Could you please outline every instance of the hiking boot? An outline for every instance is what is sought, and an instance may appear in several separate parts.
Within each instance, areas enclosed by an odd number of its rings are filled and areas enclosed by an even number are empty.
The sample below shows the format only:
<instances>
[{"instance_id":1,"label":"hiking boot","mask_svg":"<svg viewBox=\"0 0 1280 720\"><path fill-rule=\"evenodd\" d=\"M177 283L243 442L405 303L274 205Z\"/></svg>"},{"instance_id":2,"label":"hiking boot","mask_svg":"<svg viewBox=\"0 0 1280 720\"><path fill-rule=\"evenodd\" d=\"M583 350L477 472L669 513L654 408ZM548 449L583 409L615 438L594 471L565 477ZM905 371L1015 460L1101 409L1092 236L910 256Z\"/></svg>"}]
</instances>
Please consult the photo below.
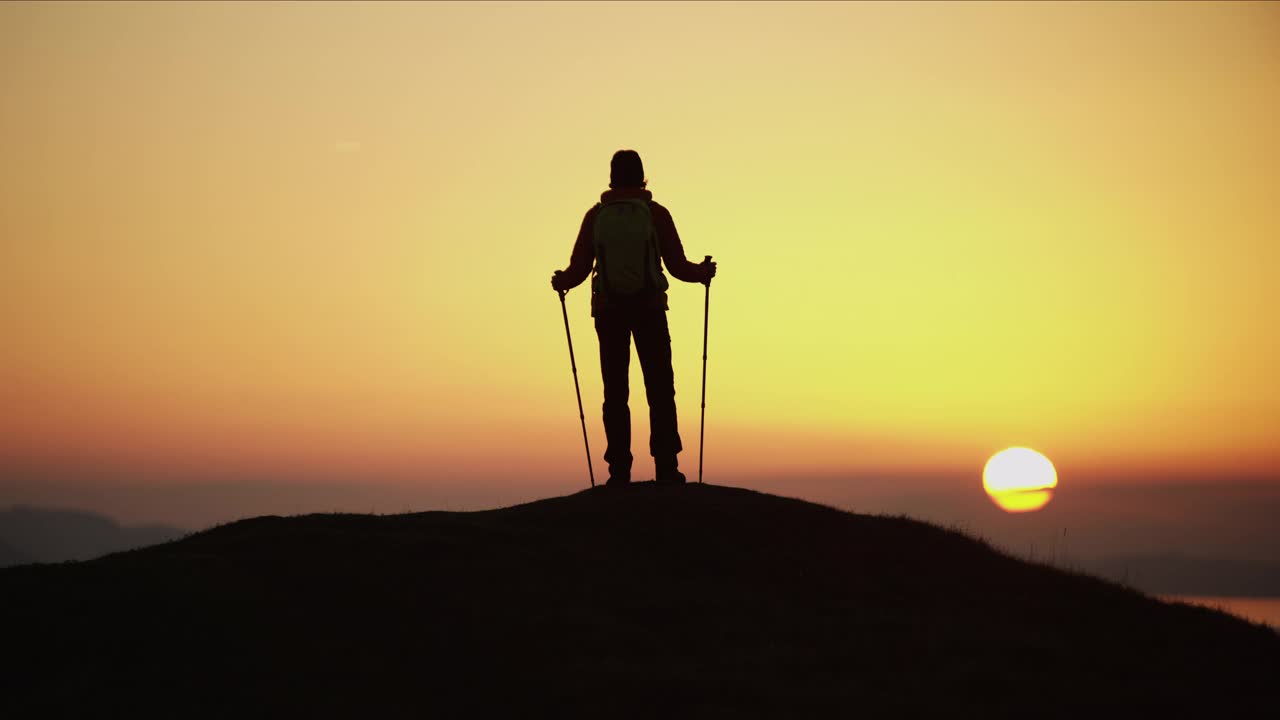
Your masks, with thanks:
<instances>
[{"instance_id":1,"label":"hiking boot","mask_svg":"<svg viewBox=\"0 0 1280 720\"><path fill-rule=\"evenodd\" d=\"M686 483L686 478L682 473L675 469L658 471L654 482L659 485L677 485Z\"/></svg>"},{"instance_id":2,"label":"hiking boot","mask_svg":"<svg viewBox=\"0 0 1280 720\"><path fill-rule=\"evenodd\" d=\"M611 487L622 487L630 484L630 474L629 470L624 471L618 470L616 471L611 469L609 478L604 485Z\"/></svg>"}]
</instances>

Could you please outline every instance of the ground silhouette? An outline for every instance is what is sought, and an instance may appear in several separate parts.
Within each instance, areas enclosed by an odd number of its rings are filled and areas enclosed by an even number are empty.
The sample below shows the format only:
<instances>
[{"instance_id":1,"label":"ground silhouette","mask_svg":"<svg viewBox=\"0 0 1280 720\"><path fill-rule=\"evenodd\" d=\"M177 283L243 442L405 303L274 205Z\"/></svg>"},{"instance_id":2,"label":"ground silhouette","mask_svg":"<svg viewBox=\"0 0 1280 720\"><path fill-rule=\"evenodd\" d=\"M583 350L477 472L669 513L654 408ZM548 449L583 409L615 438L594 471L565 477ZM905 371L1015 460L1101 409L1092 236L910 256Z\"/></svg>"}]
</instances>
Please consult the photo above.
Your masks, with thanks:
<instances>
[{"instance_id":1,"label":"ground silhouette","mask_svg":"<svg viewBox=\"0 0 1280 720\"><path fill-rule=\"evenodd\" d=\"M499 510L465 513L435 512L385 516L333 514L246 519L162 545L84 562L0 570L0 589L8 624L0 715L210 716L251 715L380 717L553 712L570 715L739 717L928 715L1077 717L1092 714L1241 716L1276 707L1280 638L1274 631L1204 608L1162 603L1112 583L1009 557L970 537L911 519L860 515L762 493L705 485L660 487L645 483L621 489L598 489Z\"/></svg>"}]
</instances>

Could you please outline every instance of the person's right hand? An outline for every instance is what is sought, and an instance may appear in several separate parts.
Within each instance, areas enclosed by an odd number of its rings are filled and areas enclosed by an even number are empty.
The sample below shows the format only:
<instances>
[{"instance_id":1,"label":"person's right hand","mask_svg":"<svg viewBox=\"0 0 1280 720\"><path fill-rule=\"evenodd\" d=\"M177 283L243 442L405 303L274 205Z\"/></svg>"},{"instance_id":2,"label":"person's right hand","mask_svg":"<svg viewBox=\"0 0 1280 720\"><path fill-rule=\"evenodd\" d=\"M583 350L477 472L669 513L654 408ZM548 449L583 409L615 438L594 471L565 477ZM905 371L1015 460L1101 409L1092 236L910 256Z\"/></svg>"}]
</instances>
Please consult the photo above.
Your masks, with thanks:
<instances>
[{"instance_id":1,"label":"person's right hand","mask_svg":"<svg viewBox=\"0 0 1280 720\"><path fill-rule=\"evenodd\" d=\"M558 292L565 292L568 288L563 287L564 283L563 275L563 271L555 270L551 279L551 287Z\"/></svg>"},{"instance_id":2,"label":"person's right hand","mask_svg":"<svg viewBox=\"0 0 1280 720\"><path fill-rule=\"evenodd\" d=\"M699 265L704 268L705 276L703 282L705 284L709 284L710 280L715 277L717 269L717 263L713 261L705 260Z\"/></svg>"}]
</instances>

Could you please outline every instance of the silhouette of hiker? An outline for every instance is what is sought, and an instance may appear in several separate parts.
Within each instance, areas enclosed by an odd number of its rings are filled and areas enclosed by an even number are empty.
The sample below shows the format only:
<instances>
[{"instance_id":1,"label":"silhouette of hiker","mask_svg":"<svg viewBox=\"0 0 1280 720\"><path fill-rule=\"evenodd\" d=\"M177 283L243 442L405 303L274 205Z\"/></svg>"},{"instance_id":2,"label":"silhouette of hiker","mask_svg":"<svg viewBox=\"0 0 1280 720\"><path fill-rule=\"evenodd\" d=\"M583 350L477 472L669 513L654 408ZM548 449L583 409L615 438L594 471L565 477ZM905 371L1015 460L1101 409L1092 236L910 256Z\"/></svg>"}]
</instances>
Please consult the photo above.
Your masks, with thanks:
<instances>
[{"instance_id":1,"label":"silhouette of hiker","mask_svg":"<svg viewBox=\"0 0 1280 720\"><path fill-rule=\"evenodd\" d=\"M566 270L554 272L551 283L558 292L579 286L594 269L591 306L600 346L601 371L604 389L603 418L607 441L605 456L610 475L606 485L618 486L629 482L632 462L629 393L630 339L634 336L645 385L650 414L650 452L654 458L657 484L685 483L685 477L678 469L677 455L682 449L677 423L670 337L666 318L668 285L659 258L674 278L691 283L707 283L716 275L716 262L693 263L688 261L669 210L651 199L640 156L633 150L618 150L611 159L610 190L601 194L601 201L586 212Z\"/></svg>"}]
</instances>

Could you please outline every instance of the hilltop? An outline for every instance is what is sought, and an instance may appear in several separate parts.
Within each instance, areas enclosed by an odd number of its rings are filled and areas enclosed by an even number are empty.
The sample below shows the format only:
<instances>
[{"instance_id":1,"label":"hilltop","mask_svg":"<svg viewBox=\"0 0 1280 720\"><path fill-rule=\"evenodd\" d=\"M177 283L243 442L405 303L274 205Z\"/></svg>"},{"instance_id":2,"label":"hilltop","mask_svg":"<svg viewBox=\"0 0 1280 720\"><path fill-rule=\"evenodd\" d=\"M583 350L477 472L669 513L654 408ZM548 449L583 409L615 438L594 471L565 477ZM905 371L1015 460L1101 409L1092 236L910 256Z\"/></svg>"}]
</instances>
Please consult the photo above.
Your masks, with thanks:
<instances>
[{"instance_id":1,"label":"hilltop","mask_svg":"<svg viewBox=\"0 0 1280 720\"><path fill-rule=\"evenodd\" d=\"M1280 634L1211 610L1162 603L1115 584L1012 558L971 537L910 519L853 514L792 499L716 486L659 487L642 484L620 491L600 489L486 512L263 517L239 521L168 543L85 562L0 569L7 632L0 709L5 715L300 715L385 717L532 712L640 716L658 713L707 717L937 714L1072 717L1085 712L1242 714L1275 707L1274 679L1280 676Z\"/></svg>"}]
</instances>

